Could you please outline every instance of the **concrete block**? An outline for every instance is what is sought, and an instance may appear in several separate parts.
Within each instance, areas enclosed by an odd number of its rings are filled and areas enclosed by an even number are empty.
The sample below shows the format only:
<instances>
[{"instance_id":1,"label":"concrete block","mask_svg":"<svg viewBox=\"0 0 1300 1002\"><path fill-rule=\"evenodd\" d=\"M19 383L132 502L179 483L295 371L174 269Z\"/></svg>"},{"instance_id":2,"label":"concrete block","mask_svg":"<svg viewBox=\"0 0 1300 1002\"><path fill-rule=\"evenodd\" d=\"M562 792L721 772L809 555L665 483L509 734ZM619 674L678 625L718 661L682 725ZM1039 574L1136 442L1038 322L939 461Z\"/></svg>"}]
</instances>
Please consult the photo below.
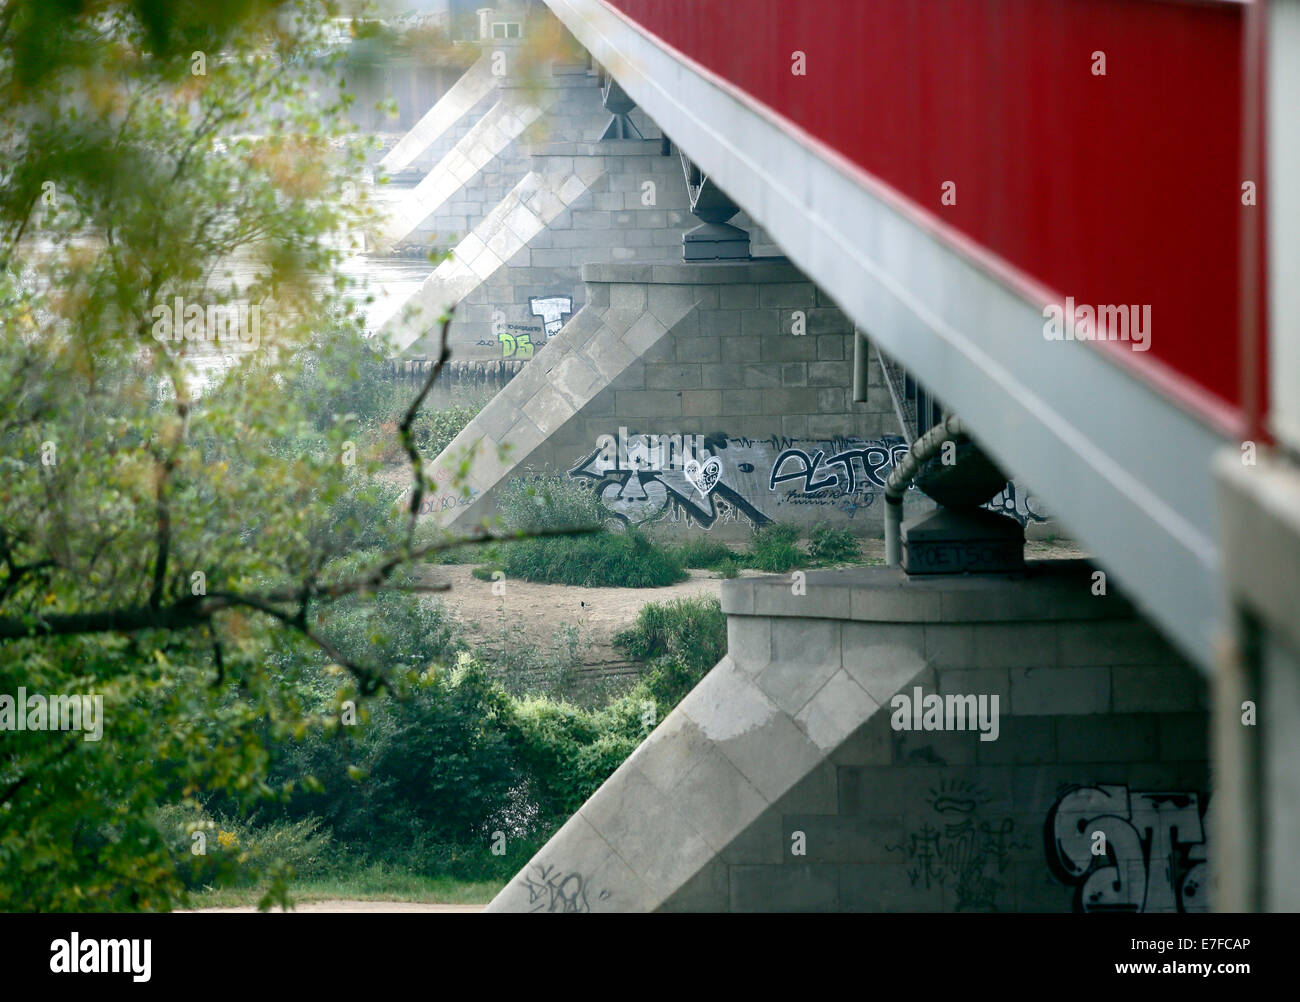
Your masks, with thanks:
<instances>
[{"instance_id":1,"label":"concrete block","mask_svg":"<svg viewBox=\"0 0 1300 1002\"><path fill-rule=\"evenodd\" d=\"M645 310L647 299L647 291L645 285L633 284L614 284L609 287L610 302L611 308L639 313Z\"/></svg>"},{"instance_id":2,"label":"concrete block","mask_svg":"<svg viewBox=\"0 0 1300 1002\"><path fill-rule=\"evenodd\" d=\"M781 369L780 364L743 365L742 375L744 386L752 388L773 388L782 386Z\"/></svg>"},{"instance_id":3,"label":"concrete block","mask_svg":"<svg viewBox=\"0 0 1300 1002\"><path fill-rule=\"evenodd\" d=\"M728 758L715 747L709 747L700 753L694 767L675 788L675 797L679 810L716 851L720 851L755 820L768 807L768 802Z\"/></svg>"},{"instance_id":4,"label":"concrete block","mask_svg":"<svg viewBox=\"0 0 1300 1002\"><path fill-rule=\"evenodd\" d=\"M701 381L703 386L722 389L731 388L738 388L744 386L744 367L731 363L724 362L720 364L703 364L701 368ZM706 339L725 346L731 343L731 339Z\"/></svg>"},{"instance_id":5,"label":"concrete block","mask_svg":"<svg viewBox=\"0 0 1300 1002\"><path fill-rule=\"evenodd\" d=\"M793 814L810 814L833 815L838 813L837 768L828 760L823 760L784 794L774 802L768 813L774 813L781 817ZM787 837L784 844L790 845Z\"/></svg>"},{"instance_id":6,"label":"concrete block","mask_svg":"<svg viewBox=\"0 0 1300 1002\"><path fill-rule=\"evenodd\" d=\"M751 285L725 285L719 288L719 305L722 310L727 311L754 309L758 307L758 287Z\"/></svg>"},{"instance_id":7,"label":"concrete block","mask_svg":"<svg viewBox=\"0 0 1300 1002\"><path fill-rule=\"evenodd\" d=\"M796 337L787 335L779 337L763 337L760 341L760 359L764 362L816 361L816 345L814 340L806 337Z\"/></svg>"},{"instance_id":8,"label":"concrete block","mask_svg":"<svg viewBox=\"0 0 1300 1002\"><path fill-rule=\"evenodd\" d=\"M773 619L772 624L772 660L756 677L759 686L775 703L792 716L839 670L839 623L834 621L792 620ZM801 649L797 638L805 635L809 638L810 648ZM791 629L791 624L802 624L797 628Z\"/></svg>"},{"instance_id":9,"label":"concrete block","mask_svg":"<svg viewBox=\"0 0 1300 1002\"><path fill-rule=\"evenodd\" d=\"M1012 623L1004 624L990 623L982 625L973 631L974 649L974 664L970 667L995 668L1005 667L1026 668L1049 668L1059 664L1057 640L1060 623Z\"/></svg>"},{"instance_id":10,"label":"concrete block","mask_svg":"<svg viewBox=\"0 0 1300 1002\"><path fill-rule=\"evenodd\" d=\"M647 886L662 895L682 885L714 856L714 851L679 812L672 798L663 794L639 771L630 768L616 782L612 777L581 807L580 812L618 855Z\"/></svg>"},{"instance_id":11,"label":"concrete block","mask_svg":"<svg viewBox=\"0 0 1300 1002\"><path fill-rule=\"evenodd\" d=\"M1152 626L1139 618L1102 623L1075 622L1060 624L1061 664L1077 665L1100 664L1115 666L1171 665L1185 664L1183 660Z\"/></svg>"},{"instance_id":12,"label":"concrete block","mask_svg":"<svg viewBox=\"0 0 1300 1002\"><path fill-rule=\"evenodd\" d=\"M805 776L821 761L823 754L789 716L773 707L775 712L761 724L717 742L719 748L769 802L775 801Z\"/></svg>"},{"instance_id":13,"label":"concrete block","mask_svg":"<svg viewBox=\"0 0 1300 1002\"><path fill-rule=\"evenodd\" d=\"M722 396L723 413L733 417L748 415L758 415L764 413L763 406L763 392L759 390L738 390L722 389Z\"/></svg>"},{"instance_id":14,"label":"concrete block","mask_svg":"<svg viewBox=\"0 0 1300 1002\"><path fill-rule=\"evenodd\" d=\"M700 337L677 337L675 347L677 360L684 362L717 363L721 362L721 349L722 339L715 337Z\"/></svg>"},{"instance_id":15,"label":"concrete block","mask_svg":"<svg viewBox=\"0 0 1300 1002\"><path fill-rule=\"evenodd\" d=\"M1102 715L1060 717L1057 722L1058 759L1061 763L1076 762L1092 762L1096 763L1154 761L1158 756L1158 741L1155 715L1130 715L1106 714Z\"/></svg>"},{"instance_id":16,"label":"concrete block","mask_svg":"<svg viewBox=\"0 0 1300 1002\"><path fill-rule=\"evenodd\" d=\"M833 865L785 864L786 865L732 866L730 873L730 911L735 912L832 912L838 910L837 869Z\"/></svg>"},{"instance_id":17,"label":"concrete block","mask_svg":"<svg viewBox=\"0 0 1300 1002\"><path fill-rule=\"evenodd\" d=\"M974 766L977 760L976 745L980 743L978 732L906 731L892 731L894 763L900 766L924 765L937 766ZM881 711L886 714L892 714L892 710L887 703Z\"/></svg>"},{"instance_id":18,"label":"concrete block","mask_svg":"<svg viewBox=\"0 0 1300 1002\"><path fill-rule=\"evenodd\" d=\"M821 386L839 386L851 379L851 369L847 368L843 361L819 361L817 362L800 363L806 365L806 378L808 385Z\"/></svg>"},{"instance_id":19,"label":"concrete block","mask_svg":"<svg viewBox=\"0 0 1300 1002\"><path fill-rule=\"evenodd\" d=\"M799 387L806 386L808 382L808 363L787 363L780 365L781 379L781 385L788 387Z\"/></svg>"},{"instance_id":20,"label":"concrete block","mask_svg":"<svg viewBox=\"0 0 1300 1002\"><path fill-rule=\"evenodd\" d=\"M618 390L616 397L616 412L621 416L644 418L681 416L681 393L668 390Z\"/></svg>"},{"instance_id":21,"label":"concrete block","mask_svg":"<svg viewBox=\"0 0 1300 1002\"><path fill-rule=\"evenodd\" d=\"M810 309L816 306L816 294L814 285L809 282L801 283L782 283L759 286L759 306L766 308L799 308Z\"/></svg>"},{"instance_id":22,"label":"concrete block","mask_svg":"<svg viewBox=\"0 0 1300 1002\"><path fill-rule=\"evenodd\" d=\"M843 624L842 639L843 666L859 685L880 705L888 705L890 698L926 668L923 652L923 627L911 624L848 622Z\"/></svg>"},{"instance_id":23,"label":"concrete block","mask_svg":"<svg viewBox=\"0 0 1300 1002\"><path fill-rule=\"evenodd\" d=\"M1069 714L1104 714L1111 710L1111 677L1109 668L1051 668L1041 669L1012 668L1010 672L1011 695L1009 712L1016 715Z\"/></svg>"},{"instance_id":24,"label":"concrete block","mask_svg":"<svg viewBox=\"0 0 1300 1002\"><path fill-rule=\"evenodd\" d=\"M914 586L914 582L907 581L900 570L896 576L899 583L892 587L886 586L856 587L851 590L852 617L857 620L889 622L922 623L939 619L941 614L941 592Z\"/></svg>"},{"instance_id":25,"label":"concrete block","mask_svg":"<svg viewBox=\"0 0 1300 1002\"><path fill-rule=\"evenodd\" d=\"M740 335L740 317L736 311L729 309L712 310L701 308L700 313L700 331L703 336L733 337Z\"/></svg>"},{"instance_id":26,"label":"concrete block","mask_svg":"<svg viewBox=\"0 0 1300 1002\"><path fill-rule=\"evenodd\" d=\"M658 910L664 913L724 913L729 905L729 881L727 865L719 859L707 864L688 881L669 896L660 906Z\"/></svg>"},{"instance_id":27,"label":"concrete block","mask_svg":"<svg viewBox=\"0 0 1300 1002\"><path fill-rule=\"evenodd\" d=\"M1166 761L1192 761L1208 759L1210 745L1209 734L1210 722L1209 715L1203 712L1161 713L1157 720L1159 747L1159 757Z\"/></svg>"},{"instance_id":28,"label":"concrete block","mask_svg":"<svg viewBox=\"0 0 1300 1002\"><path fill-rule=\"evenodd\" d=\"M817 335L817 360L822 361L842 361L850 357L850 350L848 346L849 338L838 334Z\"/></svg>"},{"instance_id":29,"label":"concrete block","mask_svg":"<svg viewBox=\"0 0 1300 1002\"><path fill-rule=\"evenodd\" d=\"M738 363L757 361L758 357L756 342L747 339L724 337L721 341L721 361L725 364L734 366Z\"/></svg>"},{"instance_id":30,"label":"concrete block","mask_svg":"<svg viewBox=\"0 0 1300 1002\"><path fill-rule=\"evenodd\" d=\"M909 873L909 867L898 860L898 853L893 860L887 863L865 864L847 864L839 866L840 910L846 912L887 913L932 913L945 911L941 885L935 881L927 887L924 879L913 880Z\"/></svg>"},{"instance_id":31,"label":"concrete block","mask_svg":"<svg viewBox=\"0 0 1300 1002\"><path fill-rule=\"evenodd\" d=\"M697 763L700 757L711 745L696 723L680 710L674 710L655 728L647 738L629 757L624 764L639 771L662 793L669 796Z\"/></svg>"},{"instance_id":32,"label":"concrete block","mask_svg":"<svg viewBox=\"0 0 1300 1002\"><path fill-rule=\"evenodd\" d=\"M879 709L879 704L873 699L844 671L840 670L806 703L796 716L796 720L814 743L825 752L831 752L840 745Z\"/></svg>"},{"instance_id":33,"label":"concrete block","mask_svg":"<svg viewBox=\"0 0 1300 1002\"><path fill-rule=\"evenodd\" d=\"M937 669L938 691L940 695L955 694L972 694L997 695L1002 713L1009 714L1011 706L1010 675L1008 669L977 669L973 670L953 669Z\"/></svg>"},{"instance_id":34,"label":"concrete block","mask_svg":"<svg viewBox=\"0 0 1300 1002\"><path fill-rule=\"evenodd\" d=\"M791 388L782 387L763 390L763 414L785 414L796 413L813 414L818 412L818 399L820 394L827 391L810 388Z\"/></svg>"},{"instance_id":35,"label":"concrete block","mask_svg":"<svg viewBox=\"0 0 1300 1002\"><path fill-rule=\"evenodd\" d=\"M721 391L714 389L707 390L684 390L682 394L682 416L687 417L693 416L710 417L721 415Z\"/></svg>"},{"instance_id":36,"label":"concrete block","mask_svg":"<svg viewBox=\"0 0 1300 1002\"><path fill-rule=\"evenodd\" d=\"M666 329L652 314L646 313L633 323L623 334L623 340L631 350L639 355L645 351L665 334Z\"/></svg>"},{"instance_id":37,"label":"concrete block","mask_svg":"<svg viewBox=\"0 0 1300 1002\"><path fill-rule=\"evenodd\" d=\"M896 815L789 815L784 818L784 825L788 832L803 831L806 837L807 861L811 863L870 863L889 864L898 860L898 854L889 852L886 847L892 845L900 845L906 842L901 818Z\"/></svg>"},{"instance_id":38,"label":"concrete block","mask_svg":"<svg viewBox=\"0 0 1300 1002\"><path fill-rule=\"evenodd\" d=\"M665 325L670 324L694 306L696 301L696 294L694 286L652 285L648 288L648 308Z\"/></svg>"},{"instance_id":39,"label":"concrete block","mask_svg":"<svg viewBox=\"0 0 1300 1002\"><path fill-rule=\"evenodd\" d=\"M952 625L944 623L927 623L924 628L925 634L925 654L927 661L938 669L971 669L975 663L974 644L974 631L976 627L963 624Z\"/></svg>"},{"instance_id":40,"label":"concrete block","mask_svg":"<svg viewBox=\"0 0 1300 1002\"><path fill-rule=\"evenodd\" d=\"M701 385L699 365L681 364L677 365L649 364L646 368L646 388L651 390L658 389L696 389Z\"/></svg>"},{"instance_id":41,"label":"concrete block","mask_svg":"<svg viewBox=\"0 0 1300 1002\"><path fill-rule=\"evenodd\" d=\"M837 766L855 766L890 765L893 761L893 732L889 725L888 712L878 712L854 732L831 754L830 761Z\"/></svg>"},{"instance_id":42,"label":"concrete block","mask_svg":"<svg viewBox=\"0 0 1300 1002\"><path fill-rule=\"evenodd\" d=\"M1203 678L1190 667L1172 666L1116 666L1111 669L1113 692L1113 705L1115 712L1146 712L1175 713L1197 709L1203 704L1205 685Z\"/></svg>"},{"instance_id":43,"label":"concrete block","mask_svg":"<svg viewBox=\"0 0 1300 1002\"><path fill-rule=\"evenodd\" d=\"M768 807L763 813L733 839L719 854L718 859L728 865L780 864L785 861L789 843L782 824L782 814L774 807Z\"/></svg>"},{"instance_id":44,"label":"concrete block","mask_svg":"<svg viewBox=\"0 0 1300 1002\"><path fill-rule=\"evenodd\" d=\"M1055 762L1057 750L1055 728L1057 718L1050 716L1013 716L1006 713L1006 704L1000 700L999 738L989 742L978 741L975 750L979 765L1002 766L1044 764Z\"/></svg>"},{"instance_id":45,"label":"concrete block","mask_svg":"<svg viewBox=\"0 0 1300 1002\"><path fill-rule=\"evenodd\" d=\"M805 338L792 336L778 327L778 313L774 310L753 310L747 309L740 311L740 332L742 336L757 336L767 338L778 338L783 341L786 336L797 342L802 342ZM789 360L787 359L772 359L776 360Z\"/></svg>"}]
</instances>

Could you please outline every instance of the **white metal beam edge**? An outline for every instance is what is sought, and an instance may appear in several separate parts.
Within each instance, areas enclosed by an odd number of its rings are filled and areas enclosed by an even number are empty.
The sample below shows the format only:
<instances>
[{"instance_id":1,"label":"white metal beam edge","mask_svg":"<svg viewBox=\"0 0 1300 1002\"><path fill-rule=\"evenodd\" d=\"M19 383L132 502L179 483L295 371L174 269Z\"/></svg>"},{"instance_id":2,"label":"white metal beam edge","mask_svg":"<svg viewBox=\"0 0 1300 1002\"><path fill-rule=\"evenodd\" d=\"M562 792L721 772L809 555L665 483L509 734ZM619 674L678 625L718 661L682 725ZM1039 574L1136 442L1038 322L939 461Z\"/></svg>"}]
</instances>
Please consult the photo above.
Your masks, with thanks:
<instances>
[{"instance_id":1,"label":"white metal beam edge","mask_svg":"<svg viewBox=\"0 0 1300 1002\"><path fill-rule=\"evenodd\" d=\"M871 339L915 373L974 429L980 443L1011 473L1025 481L1180 649L1204 670L1211 670L1220 607L1211 456L1227 440L1086 344L1045 340L1041 303L1032 303L828 160L758 109L624 20L599 0L546 0L551 9L645 112L776 241L791 260L834 298Z\"/></svg>"}]
</instances>

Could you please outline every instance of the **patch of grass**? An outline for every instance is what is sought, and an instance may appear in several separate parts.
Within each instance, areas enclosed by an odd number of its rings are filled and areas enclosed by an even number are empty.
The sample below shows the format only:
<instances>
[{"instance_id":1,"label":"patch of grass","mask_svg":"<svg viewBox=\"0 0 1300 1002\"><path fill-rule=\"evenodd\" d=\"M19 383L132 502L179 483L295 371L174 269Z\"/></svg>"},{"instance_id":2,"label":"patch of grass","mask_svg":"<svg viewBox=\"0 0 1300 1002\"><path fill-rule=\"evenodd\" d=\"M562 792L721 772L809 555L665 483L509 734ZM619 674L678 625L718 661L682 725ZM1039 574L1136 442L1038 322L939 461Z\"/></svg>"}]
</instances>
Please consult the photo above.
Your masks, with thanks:
<instances>
[{"instance_id":1,"label":"patch of grass","mask_svg":"<svg viewBox=\"0 0 1300 1002\"><path fill-rule=\"evenodd\" d=\"M861 546L859 540L849 529L824 526L816 526L810 534L809 547L809 556L819 564L837 564L858 561L861 556Z\"/></svg>"},{"instance_id":2,"label":"patch of grass","mask_svg":"<svg viewBox=\"0 0 1300 1002\"><path fill-rule=\"evenodd\" d=\"M689 596L665 602L650 602L641 608L635 624L615 636L614 643L631 657L646 660L676 652L684 652L694 660L711 667L726 654L726 617L717 598L710 596Z\"/></svg>"},{"instance_id":3,"label":"patch of grass","mask_svg":"<svg viewBox=\"0 0 1300 1002\"><path fill-rule=\"evenodd\" d=\"M492 565L472 567L471 576L478 580L487 581L495 581L494 574L503 572L501 567Z\"/></svg>"},{"instance_id":4,"label":"patch of grass","mask_svg":"<svg viewBox=\"0 0 1300 1002\"><path fill-rule=\"evenodd\" d=\"M704 539L690 539L669 548L677 560L686 568L713 569L718 568L728 562L735 563L736 555L731 548L720 542Z\"/></svg>"},{"instance_id":5,"label":"patch of grass","mask_svg":"<svg viewBox=\"0 0 1300 1002\"><path fill-rule=\"evenodd\" d=\"M796 545L799 533L797 527L782 523L772 523L756 529L750 549L744 558L745 564L755 569L775 573L787 572L807 562L807 556Z\"/></svg>"},{"instance_id":6,"label":"patch of grass","mask_svg":"<svg viewBox=\"0 0 1300 1002\"><path fill-rule=\"evenodd\" d=\"M503 566L508 576L534 582L554 583L588 587L660 587L676 583L689 577L678 561L670 552L653 545L644 534L634 529L625 532L522 540L505 545Z\"/></svg>"},{"instance_id":7,"label":"patch of grass","mask_svg":"<svg viewBox=\"0 0 1300 1002\"><path fill-rule=\"evenodd\" d=\"M443 876L424 876L381 863L375 863L368 866L345 870L329 876L290 882L289 895L293 902L333 900L400 901L434 904L487 904L503 887L507 881L472 881ZM208 890L192 895L188 907L201 908L256 907L264 891L256 886Z\"/></svg>"}]
</instances>

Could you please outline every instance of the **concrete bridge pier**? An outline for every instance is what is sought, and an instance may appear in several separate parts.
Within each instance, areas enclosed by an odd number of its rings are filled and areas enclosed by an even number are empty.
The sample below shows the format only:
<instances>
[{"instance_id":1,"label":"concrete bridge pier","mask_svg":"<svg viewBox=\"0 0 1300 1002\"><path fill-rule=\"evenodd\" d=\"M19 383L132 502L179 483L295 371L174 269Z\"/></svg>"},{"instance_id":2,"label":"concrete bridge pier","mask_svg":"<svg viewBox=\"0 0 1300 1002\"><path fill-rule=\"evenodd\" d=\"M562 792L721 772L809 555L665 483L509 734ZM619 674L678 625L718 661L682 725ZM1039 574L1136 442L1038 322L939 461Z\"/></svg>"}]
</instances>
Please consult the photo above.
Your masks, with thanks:
<instances>
[{"instance_id":1,"label":"concrete bridge pier","mask_svg":"<svg viewBox=\"0 0 1300 1002\"><path fill-rule=\"evenodd\" d=\"M491 911L1064 911L1203 911L1210 891L1205 681L1121 596L1096 594L1091 566L1082 561L1031 562L1022 574L912 578L883 567L724 581L730 652L490 904Z\"/></svg>"}]
</instances>

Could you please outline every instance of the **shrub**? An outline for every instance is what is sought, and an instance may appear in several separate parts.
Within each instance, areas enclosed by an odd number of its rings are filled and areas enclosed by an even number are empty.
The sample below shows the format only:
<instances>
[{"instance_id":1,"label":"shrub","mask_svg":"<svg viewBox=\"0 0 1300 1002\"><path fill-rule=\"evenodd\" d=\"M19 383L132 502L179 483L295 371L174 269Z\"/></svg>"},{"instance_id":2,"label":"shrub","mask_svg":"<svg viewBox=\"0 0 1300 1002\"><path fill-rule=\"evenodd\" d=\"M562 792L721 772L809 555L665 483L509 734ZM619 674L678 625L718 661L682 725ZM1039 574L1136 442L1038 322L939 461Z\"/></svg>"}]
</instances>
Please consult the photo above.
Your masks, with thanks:
<instances>
[{"instance_id":1,"label":"shrub","mask_svg":"<svg viewBox=\"0 0 1300 1002\"><path fill-rule=\"evenodd\" d=\"M662 587L685 579L687 574L671 554L653 545L644 534L634 529L625 532L568 537L537 538L512 542L504 547L504 567L508 576L530 581L590 587Z\"/></svg>"},{"instance_id":2,"label":"shrub","mask_svg":"<svg viewBox=\"0 0 1300 1002\"><path fill-rule=\"evenodd\" d=\"M664 603L649 603L642 608L634 625L616 635L613 643L631 657L650 662L651 666L643 681L645 689L665 716L725 654L727 649L726 615L722 612L719 600L710 596L680 598Z\"/></svg>"},{"instance_id":3,"label":"shrub","mask_svg":"<svg viewBox=\"0 0 1300 1002\"><path fill-rule=\"evenodd\" d=\"M735 555L729 547L717 541L702 539L690 539L672 548L673 554L685 568L717 568L729 561L734 562Z\"/></svg>"},{"instance_id":4,"label":"shrub","mask_svg":"<svg viewBox=\"0 0 1300 1002\"><path fill-rule=\"evenodd\" d=\"M593 491L576 481L559 476L511 479L503 489L498 502L498 512L507 529L513 532L528 533L574 529L588 529L603 526L610 516Z\"/></svg>"},{"instance_id":5,"label":"shrub","mask_svg":"<svg viewBox=\"0 0 1300 1002\"><path fill-rule=\"evenodd\" d=\"M817 562L831 564L848 562L860 559L861 553L860 542L849 529L826 526L818 526L811 531L809 543L809 556Z\"/></svg>"},{"instance_id":6,"label":"shrub","mask_svg":"<svg viewBox=\"0 0 1300 1002\"><path fill-rule=\"evenodd\" d=\"M664 602L651 602L642 607L633 626L616 634L614 644L631 657L647 661L665 654L682 653L694 661L711 667L726 654L726 617L717 598L710 596L691 596Z\"/></svg>"},{"instance_id":7,"label":"shrub","mask_svg":"<svg viewBox=\"0 0 1300 1002\"><path fill-rule=\"evenodd\" d=\"M152 820L186 889L191 891L213 886L247 886L268 875L307 877L318 875L330 869L335 861L332 837L317 818L306 817L296 821L274 820L262 823L220 815L214 816L201 809L176 805L165 805L154 809ZM202 842L194 838L194 833L202 833ZM202 844L202 853L192 850Z\"/></svg>"},{"instance_id":8,"label":"shrub","mask_svg":"<svg viewBox=\"0 0 1300 1002\"><path fill-rule=\"evenodd\" d=\"M491 832L502 826L515 790L522 784L509 727L513 703L471 656L462 653L454 670L436 669L407 675L400 694L377 697L354 726L324 728L280 749L272 772L276 782L301 781L313 791L294 798L284 809L288 818L321 817L355 859L420 862L410 856L411 846L445 844L487 847Z\"/></svg>"},{"instance_id":9,"label":"shrub","mask_svg":"<svg viewBox=\"0 0 1300 1002\"><path fill-rule=\"evenodd\" d=\"M441 454L478 413L481 408L466 404L454 404L439 410L421 410L412 425L412 431L416 444L426 458L433 459Z\"/></svg>"},{"instance_id":10,"label":"shrub","mask_svg":"<svg viewBox=\"0 0 1300 1002\"><path fill-rule=\"evenodd\" d=\"M782 573L793 569L805 561L806 557L795 544L798 537L798 527L780 523L772 523L756 529L750 549L745 559L748 566L773 573Z\"/></svg>"}]
</instances>

